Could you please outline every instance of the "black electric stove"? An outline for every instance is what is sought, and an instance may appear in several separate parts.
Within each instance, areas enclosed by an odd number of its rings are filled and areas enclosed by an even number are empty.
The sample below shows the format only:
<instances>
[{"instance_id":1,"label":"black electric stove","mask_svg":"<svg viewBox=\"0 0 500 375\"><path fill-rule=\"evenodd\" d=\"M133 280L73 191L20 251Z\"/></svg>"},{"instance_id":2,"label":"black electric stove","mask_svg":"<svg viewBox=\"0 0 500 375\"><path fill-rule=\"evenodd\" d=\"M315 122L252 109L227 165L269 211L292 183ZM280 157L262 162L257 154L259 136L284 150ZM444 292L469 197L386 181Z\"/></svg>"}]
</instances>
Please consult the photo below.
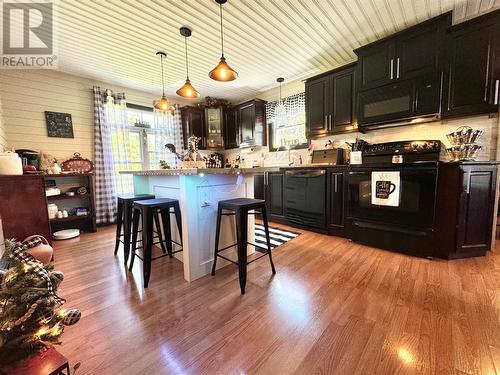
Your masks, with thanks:
<instances>
[{"instance_id":1,"label":"black electric stove","mask_svg":"<svg viewBox=\"0 0 500 375\"><path fill-rule=\"evenodd\" d=\"M424 256L432 254L436 200L438 165L441 142L434 140L420 140L418 141L403 141L369 145L362 153L362 164L351 166L348 181L348 215L351 226L352 240L374 246Z\"/></svg>"},{"instance_id":2,"label":"black electric stove","mask_svg":"<svg viewBox=\"0 0 500 375\"><path fill-rule=\"evenodd\" d=\"M360 166L368 164L403 164L429 162L435 162L439 161L439 157L441 146L441 142L438 140L418 140L416 141L400 141L368 145L362 153L362 163Z\"/></svg>"}]
</instances>

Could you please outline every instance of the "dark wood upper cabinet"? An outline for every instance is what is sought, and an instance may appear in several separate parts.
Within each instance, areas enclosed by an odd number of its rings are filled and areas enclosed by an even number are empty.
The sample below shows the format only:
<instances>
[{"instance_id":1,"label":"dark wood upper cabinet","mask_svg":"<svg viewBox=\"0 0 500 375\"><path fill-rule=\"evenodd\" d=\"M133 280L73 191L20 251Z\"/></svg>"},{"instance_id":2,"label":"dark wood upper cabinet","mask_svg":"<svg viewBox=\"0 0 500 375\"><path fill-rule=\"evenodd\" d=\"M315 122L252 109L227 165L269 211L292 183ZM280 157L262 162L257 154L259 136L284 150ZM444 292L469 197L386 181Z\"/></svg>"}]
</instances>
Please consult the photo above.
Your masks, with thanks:
<instances>
[{"instance_id":1,"label":"dark wood upper cabinet","mask_svg":"<svg viewBox=\"0 0 500 375\"><path fill-rule=\"evenodd\" d=\"M187 142L188 137L193 135L200 138L199 149L203 150L207 148L207 136L205 120L205 112L203 108L193 107L181 107L181 115L183 132L184 144L185 150L188 147Z\"/></svg>"},{"instance_id":2,"label":"dark wood upper cabinet","mask_svg":"<svg viewBox=\"0 0 500 375\"><path fill-rule=\"evenodd\" d=\"M360 89L367 89L373 87L377 87L391 82L394 78L394 69L395 45L391 40L390 42L380 43L367 47L363 47L355 52L358 54L358 66Z\"/></svg>"},{"instance_id":3,"label":"dark wood upper cabinet","mask_svg":"<svg viewBox=\"0 0 500 375\"><path fill-rule=\"evenodd\" d=\"M226 149L239 148L239 132L237 122L237 113L235 108L231 106L225 107L223 112L224 118L223 136L224 138L224 148Z\"/></svg>"},{"instance_id":4,"label":"dark wood upper cabinet","mask_svg":"<svg viewBox=\"0 0 500 375\"><path fill-rule=\"evenodd\" d=\"M319 78L308 80L305 85L306 120L307 128L307 137L312 138L328 134L329 96L330 95L329 90L330 76L324 76Z\"/></svg>"},{"instance_id":5,"label":"dark wood upper cabinet","mask_svg":"<svg viewBox=\"0 0 500 375\"><path fill-rule=\"evenodd\" d=\"M445 30L451 23L451 11L383 39L362 47L355 51L358 56L358 83L359 91L383 86L396 81L418 77L424 74L435 72L440 69L441 45Z\"/></svg>"},{"instance_id":6,"label":"dark wood upper cabinet","mask_svg":"<svg viewBox=\"0 0 500 375\"><path fill-rule=\"evenodd\" d=\"M307 80L305 84L306 118L306 123L307 137L312 138L332 134L336 134L341 133L347 130L351 130L355 121L354 113L355 87L355 64L350 64L321 75Z\"/></svg>"},{"instance_id":7,"label":"dark wood upper cabinet","mask_svg":"<svg viewBox=\"0 0 500 375\"><path fill-rule=\"evenodd\" d=\"M354 102L355 96L355 67L350 67L333 74L331 84L333 93L330 99L331 112L330 129L331 133L338 133L352 126L355 122Z\"/></svg>"},{"instance_id":8,"label":"dark wood upper cabinet","mask_svg":"<svg viewBox=\"0 0 500 375\"><path fill-rule=\"evenodd\" d=\"M247 146L265 146L267 143L267 131L265 111L265 101L259 99L255 99L238 105L236 114L238 133L239 131L239 145L244 147Z\"/></svg>"},{"instance_id":9,"label":"dark wood upper cabinet","mask_svg":"<svg viewBox=\"0 0 500 375\"><path fill-rule=\"evenodd\" d=\"M500 12L497 11L471 20L453 27L447 35L447 62L445 70L445 87L443 99L443 117L461 116L497 112L498 108L498 103L500 71L500 39L499 34Z\"/></svg>"}]
</instances>

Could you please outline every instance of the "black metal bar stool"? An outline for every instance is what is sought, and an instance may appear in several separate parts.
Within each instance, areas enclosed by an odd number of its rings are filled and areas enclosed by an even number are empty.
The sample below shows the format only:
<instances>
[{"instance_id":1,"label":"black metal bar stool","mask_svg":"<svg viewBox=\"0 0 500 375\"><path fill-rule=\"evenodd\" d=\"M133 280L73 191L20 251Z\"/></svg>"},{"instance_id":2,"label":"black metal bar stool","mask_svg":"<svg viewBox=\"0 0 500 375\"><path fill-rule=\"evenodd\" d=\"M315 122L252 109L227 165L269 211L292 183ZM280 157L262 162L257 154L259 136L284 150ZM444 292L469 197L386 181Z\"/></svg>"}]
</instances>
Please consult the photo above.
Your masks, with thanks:
<instances>
[{"instance_id":1,"label":"black metal bar stool","mask_svg":"<svg viewBox=\"0 0 500 375\"><path fill-rule=\"evenodd\" d=\"M155 195L145 194L129 194L127 195L123 195L117 196L117 217L116 240L114 254L116 255L118 251L120 242L123 243L124 249L124 263L127 264L130 252L131 237L132 231L132 206L134 201L150 199L154 199Z\"/></svg>"},{"instance_id":2,"label":"black metal bar stool","mask_svg":"<svg viewBox=\"0 0 500 375\"><path fill-rule=\"evenodd\" d=\"M273 275L276 273L272 258L270 239L265 200L246 198L238 198L234 199L219 201L218 206L216 231L214 253L214 260L211 274L214 275L218 256L234 264L238 264L239 274L239 278L241 293L244 294L245 292L247 269L247 265L267 255L270 261ZM260 210L265 229L267 249L256 244L248 242L247 238L248 224L248 215L258 213ZM237 243L226 247L222 249L218 249L220 233L221 219L225 215L234 215L236 221ZM248 244L267 251L262 255L247 262L247 246ZM235 246L237 246L238 261L236 262L220 254L220 252ZM223 209L231 212L223 213Z\"/></svg>"},{"instance_id":3,"label":"black metal bar stool","mask_svg":"<svg viewBox=\"0 0 500 375\"><path fill-rule=\"evenodd\" d=\"M143 267L144 287L147 288L149 282L151 270L151 261L166 256L172 257L175 253L182 251L182 228L180 208L178 200L166 198L153 199L137 201L133 203L132 251L129 272L133 267L135 256L139 257L143 262ZM152 258L153 235L153 220L155 220L159 241L162 247L163 255ZM171 231L170 214L174 214L176 220L181 242L177 242L172 239ZM140 218L142 221L142 240L138 241L139 225ZM141 246L143 251L142 257L137 254L137 242L142 242ZM162 238L159 216L161 216L161 223L163 227L165 238ZM173 251L172 243L181 247L179 250ZM173 211L169 211L172 207Z\"/></svg>"}]
</instances>

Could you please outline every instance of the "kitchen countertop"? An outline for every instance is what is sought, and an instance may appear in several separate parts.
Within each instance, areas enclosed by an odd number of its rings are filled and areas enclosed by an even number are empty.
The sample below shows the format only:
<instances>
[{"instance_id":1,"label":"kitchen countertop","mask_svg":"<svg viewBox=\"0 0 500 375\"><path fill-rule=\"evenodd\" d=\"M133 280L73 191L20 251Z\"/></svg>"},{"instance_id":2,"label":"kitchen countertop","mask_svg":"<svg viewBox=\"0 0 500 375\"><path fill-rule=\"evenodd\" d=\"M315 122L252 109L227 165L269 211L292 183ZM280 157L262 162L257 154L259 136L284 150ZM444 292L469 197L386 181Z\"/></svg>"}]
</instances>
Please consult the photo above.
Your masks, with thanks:
<instances>
[{"instance_id":1,"label":"kitchen countertop","mask_svg":"<svg viewBox=\"0 0 500 375\"><path fill-rule=\"evenodd\" d=\"M121 171L120 174L129 174L146 176L173 175L185 175L208 174L250 174L268 172L276 172L280 170L287 169L329 168L343 168L350 167L350 164L336 165L314 164L301 164L303 165L289 166L273 166L265 167L243 168L193 168L171 169L157 169L137 171L130 170L128 171ZM488 164L492 165L496 164L500 164L500 161L489 161L441 161L440 164L458 164L469 165ZM353 167L363 167L374 166L370 164L360 164Z\"/></svg>"},{"instance_id":2,"label":"kitchen countertop","mask_svg":"<svg viewBox=\"0 0 500 375\"><path fill-rule=\"evenodd\" d=\"M129 174L146 176L175 175L185 175L208 174L249 174L265 172L272 172L279 171L281 167L257 167L253 168L193 168L171 169L156 169L152 170L132 171L134 170L126 171L121 171L120 174Z\"/></svg>"}]
</instances>

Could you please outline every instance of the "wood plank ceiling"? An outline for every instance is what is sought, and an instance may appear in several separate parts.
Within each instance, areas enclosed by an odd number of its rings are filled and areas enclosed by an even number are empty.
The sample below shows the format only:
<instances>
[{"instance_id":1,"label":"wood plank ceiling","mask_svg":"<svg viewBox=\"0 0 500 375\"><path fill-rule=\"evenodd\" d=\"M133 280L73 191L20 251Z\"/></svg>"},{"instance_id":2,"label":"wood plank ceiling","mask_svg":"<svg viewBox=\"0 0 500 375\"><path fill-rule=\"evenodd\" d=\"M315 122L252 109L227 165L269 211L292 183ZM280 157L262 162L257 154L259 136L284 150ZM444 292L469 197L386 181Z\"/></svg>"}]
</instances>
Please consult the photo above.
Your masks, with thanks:
<instances>
[{"instance_id":1,"label":"wood plank ceiling","mask_svg":"<svg viewBox=\"0 0 500 375\"><path fill-rule=\"evenodd\" d=\"M224 7L225 53L228 63L240 74L236 81L225 83L209 80L208 73L216 64L220 56L219 21L218 5L213 0L99 0L89 1L59 0L57 8L59 70L65 72L160 94L161 84L159 61L155 54L159 50L167 51L166 70L167 94L173 96L185 79L184 42L178 31L180 26L190 26L194 34L188 39L191 83L205 96L228 98L234 100L250 97L274 86L276 77L283 76L287 82L316 74L355 60L352 50L365 44L450 10L454 10L454 23L500 7L500 0L229 0Z\"/></svg>"}]
</instances>

